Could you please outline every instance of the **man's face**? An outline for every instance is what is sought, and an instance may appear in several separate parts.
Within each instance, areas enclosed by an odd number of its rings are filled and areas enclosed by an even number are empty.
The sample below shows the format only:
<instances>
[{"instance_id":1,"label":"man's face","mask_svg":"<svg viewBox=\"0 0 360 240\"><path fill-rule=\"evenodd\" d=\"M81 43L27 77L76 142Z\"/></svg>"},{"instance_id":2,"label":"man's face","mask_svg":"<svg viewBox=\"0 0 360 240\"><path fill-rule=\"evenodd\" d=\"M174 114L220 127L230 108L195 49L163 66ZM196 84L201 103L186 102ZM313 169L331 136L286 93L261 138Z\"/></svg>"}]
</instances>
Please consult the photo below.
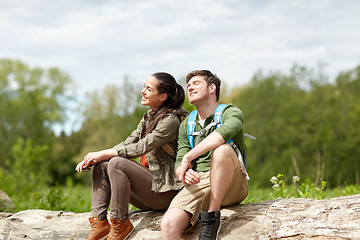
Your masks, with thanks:
<instances>
[{"instance_id":1,"label":"man's face","mask_svg":"<svg viewBox=\"0 0 360 240\"><path fill-rule=\"evenodd\" d=\"M200 101L205 100L209 97L210 94L209 89L205 80L203 76L195 76L191 78L187 84L187 92L190 103L194 104Z\"/></svg>"}]
</instances>

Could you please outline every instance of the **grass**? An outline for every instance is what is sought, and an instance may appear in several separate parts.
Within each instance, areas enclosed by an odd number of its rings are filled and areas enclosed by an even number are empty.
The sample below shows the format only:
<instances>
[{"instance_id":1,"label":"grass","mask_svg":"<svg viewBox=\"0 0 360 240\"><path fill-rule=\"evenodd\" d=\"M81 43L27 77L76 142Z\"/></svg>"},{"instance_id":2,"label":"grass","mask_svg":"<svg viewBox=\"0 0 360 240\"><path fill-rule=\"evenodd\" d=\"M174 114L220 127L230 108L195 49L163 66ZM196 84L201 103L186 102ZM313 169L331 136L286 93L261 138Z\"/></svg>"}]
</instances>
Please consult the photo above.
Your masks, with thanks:
<instances>
[{"instance_id":1,"label":"grass","mask_svg":"<svg viewBox=\"0 0 360 240\"><path fill-rule=\"evenodd\" d=\"M62 210L65 211L69 211L78 213L81 212L89 212L91 209L91 187L78 186L68 187L59 186L57 187L53 187L46 189L41 190L37 192L21 194L17 194L11 197L15 207L16 212L29 209L40 209L58 211Z\"/></svg>"},{"instance_id":2,"label":"grass","mask_svg":"<svg viewBox=\"0 0 360 240\"><path fill-rule=\"evenodd\" d=\"M14 194L10 196L15 206L15 210L16 212L29 209L40 209L58 211L69 211L78 213L83 212L89 212L91 209L91 187L79 186L59 186L40 190L37 192ZM272 188L260 188L256 186L252 186L250 181L250 187L249 194L243 203L252 203L283 198L305 198L322 199L329 198L352 195L360 193L360 185L349 185L332 189L326 189L326 183L324 181L317 185L307 179L301 182L299 178L293 177L292 183L285 183L283 174L279 174L271 179ZM135 207L129 206L133 209Z\"/></svg>"}]
</instances>

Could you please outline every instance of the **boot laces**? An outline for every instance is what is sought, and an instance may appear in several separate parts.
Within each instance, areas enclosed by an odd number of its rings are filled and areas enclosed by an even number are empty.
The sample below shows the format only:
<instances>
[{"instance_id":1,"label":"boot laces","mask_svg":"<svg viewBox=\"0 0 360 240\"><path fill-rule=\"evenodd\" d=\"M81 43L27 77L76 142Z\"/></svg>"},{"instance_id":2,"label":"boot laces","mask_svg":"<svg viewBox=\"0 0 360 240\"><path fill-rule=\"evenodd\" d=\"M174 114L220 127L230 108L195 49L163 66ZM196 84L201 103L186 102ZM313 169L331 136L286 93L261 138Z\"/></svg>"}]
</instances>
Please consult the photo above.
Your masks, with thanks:
<instances>
[{"instance_id":1,"label":"boot laces","mask_svg":"<svg viewBox=\"0 0 360 240\"><path fill-rule=\"evenodd\" d=\"M202 239L206 239L211 238L211 233L213 229L216 219L214 218L215 219L203 220L201 222L201 226L199 238Z\"/></svg>"},{"instance_id":2,"label":"boot laces","mask_svg":"<svg viewBox=\"0 0 360 240\"><path fill-rule=\"evenodd\" d=\"M121 226L122 220L118 220L115 224L111 226L110 233L110 235L113 239L113 236L116 236L119 231Z\"/></svg>"}]
</instances>

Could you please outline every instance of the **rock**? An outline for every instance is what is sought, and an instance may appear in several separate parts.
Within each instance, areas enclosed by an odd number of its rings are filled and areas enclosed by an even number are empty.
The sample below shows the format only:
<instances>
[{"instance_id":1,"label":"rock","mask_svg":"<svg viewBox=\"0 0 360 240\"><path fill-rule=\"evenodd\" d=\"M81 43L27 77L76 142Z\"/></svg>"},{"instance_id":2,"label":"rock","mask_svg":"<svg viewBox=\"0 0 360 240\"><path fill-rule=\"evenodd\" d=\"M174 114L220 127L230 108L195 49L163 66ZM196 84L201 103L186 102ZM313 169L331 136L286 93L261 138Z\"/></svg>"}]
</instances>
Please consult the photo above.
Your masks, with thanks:
<instances>
[{"instance_id":1,"label":"rock","mask_svg":"<svg viewBox=\"0 0 360 240\"><path fill-rule=\"evenodd\" d=\"M14 211L14 206L9 196L4 192L0 190L0 211L5 211L10 212Z\"/></svg>"},{"instance_id":2,"label":"rock","mask_svg":"<svg viewBox=\"0 0 360 240\"><path fill-rule=\"evenodd\" d=\"M326 240L360 239L360 194L351 196L323 200L303 199L283 199L250 204L244 204L228 207L221 210L222 226L219 239L230 240L246 239L267 240L283 239L292 240ZM28 210L16 213L0 213L0 239L85 239L90 229L88 221L89 213L76 213L57 211L33 210ZM160 222L163 212L138 212L131 213L130 219L136 228L128 239L139 239L148 240L161 238L160 229ZM183 239L197 239L199 225L196 225L193 229L183 234Z\"/></svg>"}]
</instances>

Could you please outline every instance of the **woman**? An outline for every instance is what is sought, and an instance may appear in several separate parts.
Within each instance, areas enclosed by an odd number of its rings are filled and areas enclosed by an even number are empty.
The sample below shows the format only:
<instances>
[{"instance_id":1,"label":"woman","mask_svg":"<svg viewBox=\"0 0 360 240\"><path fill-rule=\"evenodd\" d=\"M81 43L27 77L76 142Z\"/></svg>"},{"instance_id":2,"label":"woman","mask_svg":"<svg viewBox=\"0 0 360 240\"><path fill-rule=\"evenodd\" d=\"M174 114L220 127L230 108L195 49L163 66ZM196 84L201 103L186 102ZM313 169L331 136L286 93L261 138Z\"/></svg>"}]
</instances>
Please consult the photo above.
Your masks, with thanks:
<instances>
[{"instance_id":1,"label":"woman","mask_svg":"<svg viewBox=\"0 0 360 240\"><path fill-rule=\"evenodd\" d=\"M92 215L89 219L91 230L87 239L101 239L109 234L108 239L125 239L133 230L133 226L128 217L128 204L130 203L138 208L145 210L165 210L182 185L176 178L174 166L175 159L174 151L177 147L177 132L181 121L188 113L182 106L185 96L183 89L169 73L159 72L153 74L147 79L141 92L142 96L141 104L151 108L144 116L137 127L126 140L110 149L88 153L82 162L77 165L76 171L81 172L94 165L92 177ZM110 204L110 226L107 220L107 210ZM142 160L140 164L130 159L138 157Z\"/></svg>"}]
</instances>

